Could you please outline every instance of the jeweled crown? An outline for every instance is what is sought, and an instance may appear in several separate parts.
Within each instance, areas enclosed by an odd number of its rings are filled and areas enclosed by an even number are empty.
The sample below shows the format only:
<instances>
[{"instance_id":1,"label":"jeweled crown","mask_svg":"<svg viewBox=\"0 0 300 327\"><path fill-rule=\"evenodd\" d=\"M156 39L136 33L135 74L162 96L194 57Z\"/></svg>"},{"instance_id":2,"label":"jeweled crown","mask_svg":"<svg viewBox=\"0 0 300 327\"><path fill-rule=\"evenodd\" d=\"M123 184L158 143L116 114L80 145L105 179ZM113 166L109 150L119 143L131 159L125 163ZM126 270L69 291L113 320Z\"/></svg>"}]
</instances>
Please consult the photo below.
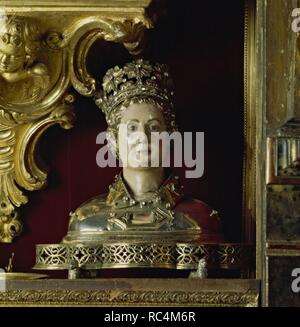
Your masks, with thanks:
<instances>
[{"instance_id":1,"label":"jeweled crown","mask_svg":"<svg viewBox=\"0 0 300 327\"><path fill-rule=\"evenodd\" d=\"M108 124L111 120L113 114L116 109L119 109L124 102L136 98L150 98L155 100L166 112L167 110L170 115L173 108L173 83L166 65L157 63L152 66L149 62L142 59L138 59L126 64L123 68L116 66L113 68L109 69L103 79L102 90L95 96L95 101L99 108L105 113Z\"/></svg>"}]
</instances>

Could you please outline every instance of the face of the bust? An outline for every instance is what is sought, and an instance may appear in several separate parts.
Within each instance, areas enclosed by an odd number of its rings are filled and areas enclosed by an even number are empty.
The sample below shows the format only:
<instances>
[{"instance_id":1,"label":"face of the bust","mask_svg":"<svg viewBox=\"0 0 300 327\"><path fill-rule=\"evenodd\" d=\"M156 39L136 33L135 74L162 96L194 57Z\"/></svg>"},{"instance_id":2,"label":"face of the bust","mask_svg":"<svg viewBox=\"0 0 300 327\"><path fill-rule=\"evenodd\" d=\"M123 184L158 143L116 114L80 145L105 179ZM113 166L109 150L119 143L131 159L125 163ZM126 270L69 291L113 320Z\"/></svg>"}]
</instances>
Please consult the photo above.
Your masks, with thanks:
<instances>
[{"instance_id":1,"label":"face of the bust","mask_svg":"<svg viewBox=\"0 0 300 327\"><path fill-rule=\"evenodd\" d=\"M138 104L132 104L123 111L121 122L119 129L119 154L123 164L127 162L127 166L138 169L151 167L151 159L160 162L161 154L162 152L161 145L156 142L152 142L151 133L156 132L161 132L166 131L166 125L164 117L160 109L151 104L143 103Z\"/></svg>"},{"instance_id":2,"label":"face of the bust","mask_svg":"<svg viewBox=\"0 0 300 327\"><path fill-rule=\"evenodd\" d=\"M26 56L24 44L24 39L23 41L19 34L8 31L2 31L0 38L0 73L10 73L15 72L23 68L25 62Z\"/></svg>"}]
</instances>

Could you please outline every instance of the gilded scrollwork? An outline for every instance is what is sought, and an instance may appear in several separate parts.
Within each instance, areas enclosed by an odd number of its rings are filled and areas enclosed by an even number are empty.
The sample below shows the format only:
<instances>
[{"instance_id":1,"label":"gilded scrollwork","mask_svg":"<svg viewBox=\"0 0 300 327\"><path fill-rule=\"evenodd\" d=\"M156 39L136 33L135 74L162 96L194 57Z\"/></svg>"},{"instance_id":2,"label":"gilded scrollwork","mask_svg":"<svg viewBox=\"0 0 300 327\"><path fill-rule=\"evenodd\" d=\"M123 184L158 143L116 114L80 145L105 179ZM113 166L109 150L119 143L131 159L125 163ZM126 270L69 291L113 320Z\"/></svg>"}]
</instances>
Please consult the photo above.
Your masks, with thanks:
<instances>
[{"instance_id":1,"label":"gilded scrollwork","mask_svg":"<svg viewBox=\"0 0 300 327\"><path fill-rule=\"evenodd\" d=\"M137 19L129 20L130 19L111 18L89 17L77 21L66 30L62 35L53 31L48 35L47 40L48 45L53 48L62 48L69 47L71 54L69 61L70 76L73 87L81 94L85 96L93 96L96 91L96 80L88 73L86 66L86 61L88 53L93 43L98 39L102 39L108 41L120 43L124 45L132 55L136 55L140 53L142 49L142 41L145 29L151 27L150 21Z\"/></svg>"},{"instance_id":2,"label":"gilded scrollwork","mask_svg":"<svg viewBox=\"0 0 300 327\"><path fill-rule=\"evenodd\" d=\"M72 111L72 103L64 103L55 107L50 115L26 124L19 124L12 127L0 123L0 178L1 182L0 195L0 241L5 242L11 242L15 236L19 235L22 229L22 225L19 219L19 212L15 209L28 202L28 199L21 189L22 188L30 191L39 189L45 184L47 175L45 171L38 167L35 158L37 141L41 134L48 128L54 124L59 123L62 127L67 129L72 127L74 120L74 115Z\"/></svg>"},{"instance_id":3,"label":"gilded scrollwork","mask_svg":"<svg viewBox=\"0 0 300 327\"><path fill-rule=\"evenodd\" d=\"M38 190L46 184L47 173L39 167L36 161L37 142L42 133L54 124L58 124L67 129L72 127L75 117L73 111L74 96L70 90L71 86L83 96L93 96L97 88L95 79L88 72L86 66L87 55L94 42L98 39L121 43L134 55L138 54L141 50L142 40L145 29L153 25L143 12L138 12L133 15L125 10L117 14L107 14L105 11L91 14L82 14L77 17L70 14L63 23L57 23L57 17L50 14L48 20L42 19L35 13L22 16L22 13L7 12L0 16L0 183L0 242L10 242L21 233L22 225L18 208L27 202L28 198L24 191Z\"/></svg>"}]
</instances>

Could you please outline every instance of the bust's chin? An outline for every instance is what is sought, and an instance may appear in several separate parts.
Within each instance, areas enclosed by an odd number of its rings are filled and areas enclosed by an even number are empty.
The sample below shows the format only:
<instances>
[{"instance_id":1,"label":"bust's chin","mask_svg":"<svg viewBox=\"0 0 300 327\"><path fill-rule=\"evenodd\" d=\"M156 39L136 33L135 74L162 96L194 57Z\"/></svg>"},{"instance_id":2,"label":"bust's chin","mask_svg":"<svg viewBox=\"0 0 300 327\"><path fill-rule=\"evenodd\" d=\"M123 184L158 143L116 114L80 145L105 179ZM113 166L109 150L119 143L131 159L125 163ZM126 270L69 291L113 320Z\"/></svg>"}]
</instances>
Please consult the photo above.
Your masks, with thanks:
<instances>
[{"instance_id":1,"label":"bust's chin","mask_svg":"<svg viewBox=\"0 0 300 327\"><path fill-rule=\"evenodd\" d=\"M137 160L129 161L127 166L124 166L133 169L139 169L137 170L144 169L150 169L154 167L151 167L151 161L146 158L141 158L141 160Z\"/></svg>"}]
</instances>

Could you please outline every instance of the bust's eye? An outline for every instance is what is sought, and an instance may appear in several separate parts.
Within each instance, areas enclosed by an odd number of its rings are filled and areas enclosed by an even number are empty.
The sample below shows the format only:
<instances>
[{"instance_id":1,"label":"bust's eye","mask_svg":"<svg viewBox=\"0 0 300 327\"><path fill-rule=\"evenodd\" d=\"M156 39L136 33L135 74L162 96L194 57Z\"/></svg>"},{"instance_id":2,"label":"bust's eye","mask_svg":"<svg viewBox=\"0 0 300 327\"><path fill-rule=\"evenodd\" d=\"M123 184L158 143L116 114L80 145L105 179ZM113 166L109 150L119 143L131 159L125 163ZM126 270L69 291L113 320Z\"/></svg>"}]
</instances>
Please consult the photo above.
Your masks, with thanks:
<instances>
[{"instance_id":1,"label":"bust's eye","mask_svg":"<svg viewBox=\"0 0 300 327\"><path fill-rule=\"evenodd\" d=\"M130 132L134 132L137 131L137 125L133 123L129 123L127 126L127 130Z\"/></svg>"},{"instance_id":2,"label":"bust's eye","mask_svg":"<svg viewBox=\"0 0 300 327\"><path fill-rule=\"evenodd\" d=\"M149 129L151 132L158 132L160 130L160 126L157 124L150 124Z\"/></svg>"}]
</instances>

